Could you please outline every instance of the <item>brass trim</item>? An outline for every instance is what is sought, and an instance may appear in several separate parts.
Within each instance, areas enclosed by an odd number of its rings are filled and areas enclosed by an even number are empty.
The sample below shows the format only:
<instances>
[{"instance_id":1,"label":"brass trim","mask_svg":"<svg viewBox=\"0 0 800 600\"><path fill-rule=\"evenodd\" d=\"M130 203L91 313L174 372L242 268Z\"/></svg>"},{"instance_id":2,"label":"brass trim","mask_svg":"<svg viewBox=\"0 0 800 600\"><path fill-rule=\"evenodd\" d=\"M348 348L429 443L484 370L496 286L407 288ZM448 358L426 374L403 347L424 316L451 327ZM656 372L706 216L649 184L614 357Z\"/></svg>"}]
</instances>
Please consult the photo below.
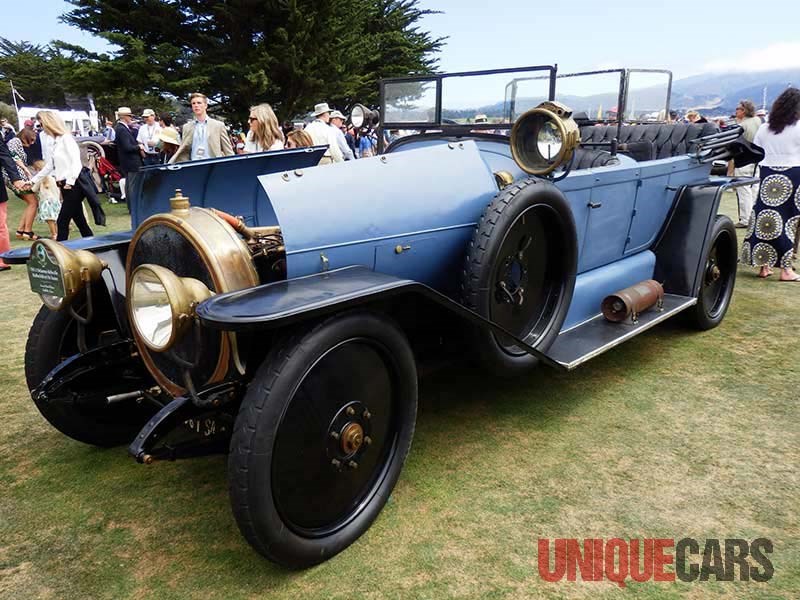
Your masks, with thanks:
<instances>
[{"instance_id":1,"label":"brass trim","mask_svg":"<svg viewBox=\"0 0 800 600\"><path fill-rule=\"evenodd\" d=\"M340 435L341 449L345 455L349 455L353 454L359 450L364 441L364 432L362 427L360 424L353 422L349 422L343 429Z\"/></svg>"},{"instance_id":2,"label":"brass trim","mask_svg":"<svg viewBox=\"0 0 800 600\"><path fill-rule=\"evenodd\" d=\"M132 319L130 297L132 252L143 234L155 225L163 225L181 233L198 253L208 269L215 288L215 293L224 293L258 285L259 279L246 244L224 220L204 208L190 207L186 214L159 213L146 219L136 231L130 243L126 264L126 306L129 322L133 323ZM159 385L175 396L183 394L186 390L170 380L158 369L150 356L150 350L138 334L136 328L132 327L134 340L146 366ZM231 342L235 339L234 334L221 333L220 355L215 369L206 382L207 384L220 382L229 371L231 355L235 350ZM234 361L242 364L237 355Z\"/></svg>"},{"instance_id":3,"label":"brass trim","mask_svg":"<svg viewBox=\"0 0 800 600\"><path fill-rule=\"evenodd\" d=\"M191 319L194 315L194 308L199 303L213 295L211 291L200 281L192 278L178 276L168 269L162 266L153 264L144 264L137 267L131 275L131 287L139 274L149 271L164 287L170 306L172 326L169 338L164 345L160 346L153 344L137 330L137 322L131 309L132 326L140 335L145 345L150 349L157 352L162 352L171 348L178 339L183 336L191 323ZM128 301L129 305L133 305L133 296L131 294Z\"/></svg>"},{"instance_id":4,"label":"brass trim","mask_svg":"<svg viewBox=\"0 0 800 600\"><path fill-rule=\"evenodd\" d=\"M576 123L571 117L571 113L567 107L559 103L553 102L545 102L522 114L513 125L510 137L510 147L513 159L521 169L530 174L542 176L549 174L572 157L574 150L580 143L580 132ZM520 140L520 129L531 120L541 116L555 124L558 129L562 139L562 144L558 154L555 159L544 167L532 166L521 153L518 147Z\"/></svg>"},{"instance_id":5,"label":"brass trim","mask_svg":"<svg viewBox=\"0 0 800 600\"><path fill-rule=\"evenodd\" d=\"M46 306L52 310L61 310L67 307L78 293L84 288L87 282L94 282L100 279L102 271L107 265L94 254L85 250L73 250L56 241L48 239L36 240L31 246L30 256L34 256L38 246L43 246L48 253L52 254L58 264L62 274L62 281L65 294L57 306L42 299Z\"/></svg>"}]
</instances>

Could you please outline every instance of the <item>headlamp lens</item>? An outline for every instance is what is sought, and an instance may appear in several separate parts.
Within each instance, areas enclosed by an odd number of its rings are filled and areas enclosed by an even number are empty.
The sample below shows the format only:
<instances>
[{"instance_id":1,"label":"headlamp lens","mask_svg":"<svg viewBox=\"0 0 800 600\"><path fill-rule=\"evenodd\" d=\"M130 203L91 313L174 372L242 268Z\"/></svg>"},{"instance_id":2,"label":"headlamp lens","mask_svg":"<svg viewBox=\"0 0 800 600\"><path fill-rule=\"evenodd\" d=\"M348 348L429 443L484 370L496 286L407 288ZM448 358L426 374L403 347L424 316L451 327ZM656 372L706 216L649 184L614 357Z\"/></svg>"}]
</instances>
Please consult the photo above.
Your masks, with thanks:
<instances>
[{"instance_id":1,"label":"headlamp lens","mask_svg":"<svg viewBox=\"0 0 800 600\"><path fill-rule=\"evenodd\" d=\"M135 326L138 332L151 348L161 350L166 349L172 336L174 320L169 296L164 284L153 271L146 269L140 269L134 275L131 287L131 312Z\"/></svg>"}]
</instances>

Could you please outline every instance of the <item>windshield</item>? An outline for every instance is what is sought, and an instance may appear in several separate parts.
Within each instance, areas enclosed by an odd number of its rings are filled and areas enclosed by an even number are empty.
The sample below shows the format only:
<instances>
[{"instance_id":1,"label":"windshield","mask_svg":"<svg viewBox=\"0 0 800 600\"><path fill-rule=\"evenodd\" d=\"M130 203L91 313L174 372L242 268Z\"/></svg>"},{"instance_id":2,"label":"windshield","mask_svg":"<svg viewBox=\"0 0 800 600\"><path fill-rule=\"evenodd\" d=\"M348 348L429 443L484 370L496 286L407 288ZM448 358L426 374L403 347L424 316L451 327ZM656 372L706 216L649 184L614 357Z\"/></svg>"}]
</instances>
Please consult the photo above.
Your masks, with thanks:
<instances>
[{"instance_id":1,"label":"windshield","mask_svg":"<svg viewBox=\"0 0 800 600\"><path fill-rule=\"evenodd\" d=\"M526 106L530 101L536 104L551 98L556 67L550 66L520 68L447 74L385 80L381 81L381 118L383 128L423 129L427 127L445 125L475 125L477 129L492 129L503 125L510 126L520 113L514 104L519 96L517 89L524 88Z\"/></svg>"}]
</instances>

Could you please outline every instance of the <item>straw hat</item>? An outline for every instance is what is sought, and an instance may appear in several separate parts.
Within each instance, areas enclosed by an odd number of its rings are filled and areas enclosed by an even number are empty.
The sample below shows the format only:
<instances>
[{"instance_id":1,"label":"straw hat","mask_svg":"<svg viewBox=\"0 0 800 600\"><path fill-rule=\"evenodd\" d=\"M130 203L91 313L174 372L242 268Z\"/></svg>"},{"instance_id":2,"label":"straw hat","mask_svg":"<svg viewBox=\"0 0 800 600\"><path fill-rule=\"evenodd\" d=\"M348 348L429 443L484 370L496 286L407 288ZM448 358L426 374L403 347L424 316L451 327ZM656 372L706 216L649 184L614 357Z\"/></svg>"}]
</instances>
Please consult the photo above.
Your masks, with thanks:
<instances>
[{"instance_id":1,"label":"straw hat","mask_svg":"<svg viewBox=\"0 0 800 600\"><path fill-rule=\"evenodd\" d=\"M130 108L125 106L124 106L117 108L117 114L120 116L131 116L132 112Z\"/></svg>"},{"instance_id":2,"label":"straw hat","mask_svg":"<svg viewBox=\"0 0 800 600\"><path fill-rule=\"evenodd\" d=\"M155 116L155 112L151 109L147 108L149 109L145 109L142 114L142 117L147 118L145 117Z\"/></svg>"},{"instance_id":3,"label":"straw hat","mask_svg":"<svg viewBox=\"0 0 800 600\"><path fill-rule=\"evenodd\" d=\"M162 142L176 145L180 145L180 140L179 140L177 131L169 127L161 129L159 133L159 138Z\"/></svg>"},{"instance_id":4,"label":"straw hat","mask_svg":"<svg viewBox=\"0 0 800 600\"><path fill-rule=\"evenodd\" d=\"M318 116L325 113L330 113L331 109L327 103L319 103L314 106L314 110L313 112L314 116Z\"/></svg>"},{"instance_id":5,"label":"straw hat","mask_svg":"<svg viewBox=\"0 0 800 600\"><path fill-rule=\"evenodd\" d=\"M340 111L336 110L333 110L330 115L331 119L336 118L342 119L343 121L347 119L346 118Z\"/></svg>"}]
</instances>

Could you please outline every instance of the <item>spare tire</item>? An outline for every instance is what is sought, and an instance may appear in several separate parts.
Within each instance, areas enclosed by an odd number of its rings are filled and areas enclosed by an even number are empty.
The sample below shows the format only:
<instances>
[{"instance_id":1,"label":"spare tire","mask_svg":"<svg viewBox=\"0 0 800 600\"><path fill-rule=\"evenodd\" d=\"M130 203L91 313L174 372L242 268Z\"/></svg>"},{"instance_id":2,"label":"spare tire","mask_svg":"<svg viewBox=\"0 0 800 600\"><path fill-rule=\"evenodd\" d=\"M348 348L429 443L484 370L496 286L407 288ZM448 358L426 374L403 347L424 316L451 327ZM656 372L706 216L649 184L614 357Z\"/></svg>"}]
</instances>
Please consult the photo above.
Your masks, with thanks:
<instances>
[{"instance_id":1,"label":"spare tire","mask_svg":"<svg viewBox=\"0 0 800 600\"><path fill-rule=\"evenodd\" d=\"M548 181L531 178L504 188L486 208L476 228L468 250L462 275L462 297L464 305L502 327L519 339L538 350L545 351L555 340L566 317L574 289L577 263L577 241L575 224L569 204L561 191ZM497 375L510 376L529 370L537 364L537 359L523 350L512 337L494 333L487 328L475 328L470 334L474 352L482 364Z\"/></svg>"}]
</instances>

